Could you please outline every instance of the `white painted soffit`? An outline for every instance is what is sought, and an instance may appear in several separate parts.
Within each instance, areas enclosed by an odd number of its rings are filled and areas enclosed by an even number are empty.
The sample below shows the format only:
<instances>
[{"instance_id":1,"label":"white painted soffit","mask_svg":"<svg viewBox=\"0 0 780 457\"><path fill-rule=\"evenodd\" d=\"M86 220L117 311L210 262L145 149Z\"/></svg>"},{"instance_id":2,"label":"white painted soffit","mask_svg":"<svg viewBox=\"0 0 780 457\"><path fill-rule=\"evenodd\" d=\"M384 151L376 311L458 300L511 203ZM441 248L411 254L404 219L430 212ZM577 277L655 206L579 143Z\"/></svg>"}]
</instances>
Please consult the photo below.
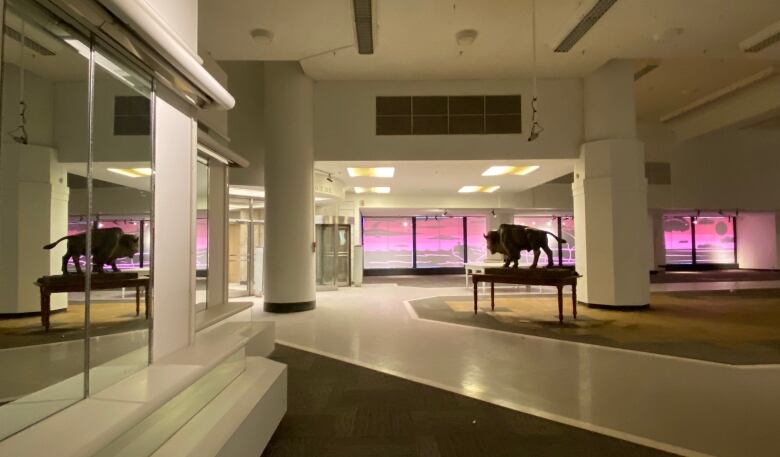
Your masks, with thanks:
<instances>
[{"instance_id":1,"label":"white painted soffit","mask_svg":"<svg viewBox=\"0 0 780 457\"><path fill-rule=\"evenodd\" d=\"M98 0L123 20L151 46L163 55L177 69L208 96L212 99L214 108L226 110L231 109L235 106L235 99L203 66L200 59L172 30L163 18L144 0Z\"/></svg>"}]
</instances>

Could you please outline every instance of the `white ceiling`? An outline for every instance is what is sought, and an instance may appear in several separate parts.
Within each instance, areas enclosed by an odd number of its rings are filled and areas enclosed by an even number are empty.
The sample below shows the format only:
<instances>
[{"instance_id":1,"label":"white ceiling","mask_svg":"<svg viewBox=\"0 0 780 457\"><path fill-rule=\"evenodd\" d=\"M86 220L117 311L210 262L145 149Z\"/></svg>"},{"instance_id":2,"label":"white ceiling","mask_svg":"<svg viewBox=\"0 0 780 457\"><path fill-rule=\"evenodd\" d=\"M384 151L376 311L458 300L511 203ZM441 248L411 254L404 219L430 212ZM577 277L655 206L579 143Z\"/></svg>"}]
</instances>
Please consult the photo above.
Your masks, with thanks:
<instances>
[{"instance_id":1,"label":"white ceiling","mask_svg":"<svg viewBox=\"0 0 780 457\"><path fill-rule=\"evenodd\" d=\"M354 45L352 0L200 0L200 50L210 52L217 60L301 60L307 73L316 79L439 79L508 78L531 75L531 0L376 0L375 54L359 55L353 47L332 52L327 51ZM540 75L547 77L581 77L611 58L656 59L699 58L780 59L780 45L748 58L740 52L737 44L780 18L780 1L770 0L619 0L569 54L551 52L585 10L593 4L593 0L539 0L537 4L538 58ZM249 31L259 27L271 30L275 36L271 45L258 45L250 39ZM459 48L454 37L456 31L474 28L480 33L472 45Z\"/></svg>"},{"instance_id":2,"label":"white ceiling","mask_svg":"<svg viewBox=\"0 0 780 457\"><path fill-rule=\"evenodd\" d=\"M375 0L375 54L359 55L354 47L352 0L200 0L200 49L218 60L300 60L306 73L315 79L399 80L495 79L527 77L532 74L531 34L531 0ZM537 4L538 68L540 77L583 77L611 58L635 59L639 68L650 58L661 66L636 83L639 119L653 119L780 61L780 43L751 56L741 52L738 43L780 20L780 0L619 0L569 53L553 53L553 49L595 0L538 0ZM270 45L260 45L252 41L248 31L259 27L271 30L275 37ZM455 32L468 28L477 29L478 37L471 46L459 47L454 37Z\"/></svg>"},{"instance_id":3,"label":"white ceiling","mask_svg":"<svg viewBox=\"0 0 780 457\"><path fill-rule=\"evenodd\" d=\"M472 161L404 161L382 162L359 162L323 161L315 163L315 167L321 170L333 173L333 176L343 181L349 191L356 186L366 187L389 186L393 195L428 194L443 194L456 195L459 188L468 185L490 186L497 185L502 186L498 193L519 192L529 189L569 173L573 171L573 160L507 161L490 161L474 160ZM494 165L540 165L539 169L525 176L505 176L485 177L481 176L482 172ZM383 166L395 166L395 176L391 178L348 177L346 167L380 167Z\"/></svg>"}]
</instances>

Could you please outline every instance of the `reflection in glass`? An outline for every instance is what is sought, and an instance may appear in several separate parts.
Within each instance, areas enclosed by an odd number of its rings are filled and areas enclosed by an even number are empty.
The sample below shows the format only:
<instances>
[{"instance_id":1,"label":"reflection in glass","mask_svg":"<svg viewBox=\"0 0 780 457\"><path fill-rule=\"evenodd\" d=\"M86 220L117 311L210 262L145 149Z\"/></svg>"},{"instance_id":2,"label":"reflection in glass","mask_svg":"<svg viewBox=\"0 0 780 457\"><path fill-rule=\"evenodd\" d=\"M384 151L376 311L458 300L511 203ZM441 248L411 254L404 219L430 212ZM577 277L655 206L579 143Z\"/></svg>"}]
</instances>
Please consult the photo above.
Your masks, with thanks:
<instances>
[{"instance_id":1,"label":"reflection in glass","mask_svg":"<svg viewBox=\"0 0 780 457\"><path fill-rule=\"evenodd\" d=\"M473 263L484 262L487 255L487 250L484 236L487 232L487 218L483 216L469 216L466 218L467 222L467 232L468 262Z\"/></svg>"},{"instance_id":2,"label":"reflection in glass","mask_svg":"<svg viewBox=\"0 0 780 457\"><path fill-rule=\"evenodd\" d=\"M250 276L249 272L251 251L250 236L252 235L250 228L252 223L251 212L252 214L250 198L243 198L231 197L229 201L228 251L228 273L229 297L242 297L250 294L249 282Z\"/></svg>"},{"instance_id":3,"label":"reflection in glass","mask_svg":"<svg viewBox=\"0 0 780 457\"><path fill-rule=\"evenodd\" d=\"M89 60L78 50L89 49L88 42L31 1L7 0L6 6L2 69L2 113L0 128L0 280L0 366L4 370L0 380L0 440L84 397L85 387L83 372L85 355L85 309L83 292L67 293L68 285L84 290L83 277L62 277L63 257L75 257L85 269L84 237L62 238L84 232L89 226L85 216L75 233L71 232L68 220L79 213L79 203L86 194L86 179L71 178L71 168L85 169L89 158L87 121ZM50 313L47 321L43 296L47 296ZM65 262L65 270L72 269L74 265Z\"/></svg>"},{"instance_id":4,"label":"reflection in glass","mask_svg":"<svg viewBox=\"0 0 780 457\"><path fill-rule=\"evenodd\" d=\"M207 308L208 270L208 202L209 180L209 168L207 159L199 158L197 163L196 174L196 202L197 206L196 225L196 309L199 311Z\"/></svg>"},{"instance_id":5,"label":"reflection in glass","mask_svg":"<svg viewBox=\"0 0 780 457\"><path fill-rule=\"evenodd\" d=\"M145 366L148 361L149 316L147 312L150 270L148 260L141 266L141 246L142 224L151 220L153 205L153 161L151 97L152 83L148 76L100 46L96 46L94 71L92 193L93 269L89 298L90 393L94 393Z\"/></svg>"}]
</instances>

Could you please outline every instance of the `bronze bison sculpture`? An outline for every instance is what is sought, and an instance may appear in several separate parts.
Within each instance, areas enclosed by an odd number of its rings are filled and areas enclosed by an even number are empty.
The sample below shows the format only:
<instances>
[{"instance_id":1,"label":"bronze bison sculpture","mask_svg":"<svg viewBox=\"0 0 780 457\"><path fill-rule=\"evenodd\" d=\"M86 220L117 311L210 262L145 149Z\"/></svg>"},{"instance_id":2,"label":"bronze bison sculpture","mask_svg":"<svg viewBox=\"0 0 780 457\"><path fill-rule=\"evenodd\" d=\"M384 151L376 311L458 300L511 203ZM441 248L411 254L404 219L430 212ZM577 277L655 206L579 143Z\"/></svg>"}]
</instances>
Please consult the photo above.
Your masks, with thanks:
<instances>
[{"instance_id":1,"label":"bronze bison sculpture","mask_svg":"<svg viewBox=\"0 0 780 457\"><path fill-rule=\"evenodd\" d=\"M501 253L504 257L504 267L509 267L513 262L513 267L517 269L520 256L522 251L533 251L534 257L531 268L536 268L540 254L540 251L544 251L548 260L548 267L553 267L553 261L552 252L548 245L548 236L552 236L560 243L565 243L565 240L550 232L521 225L505 224L501 224L498 230L489 232L483 235L487 243L487 247L491 254Z\"/></svg>"}]
</instances>

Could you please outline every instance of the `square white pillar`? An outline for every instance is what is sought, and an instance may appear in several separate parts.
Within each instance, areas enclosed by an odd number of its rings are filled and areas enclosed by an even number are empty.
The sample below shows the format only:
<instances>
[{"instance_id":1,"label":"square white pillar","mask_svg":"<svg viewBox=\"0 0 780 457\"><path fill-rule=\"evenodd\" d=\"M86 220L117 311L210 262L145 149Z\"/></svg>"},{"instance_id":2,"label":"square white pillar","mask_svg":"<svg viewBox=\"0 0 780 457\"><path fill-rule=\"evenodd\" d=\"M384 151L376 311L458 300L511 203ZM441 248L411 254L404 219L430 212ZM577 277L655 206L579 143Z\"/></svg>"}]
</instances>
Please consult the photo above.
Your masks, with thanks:
<instances>
[{"instance_id":1,"label":"square white pillar","mask_svg":"<svg viewBox=\"0 0 780 457\"><path fill-rule=\"evenodd\" d=\"M642 142L632 139L609 139L582 144L580 157L575 166L575 178L572 186L574 201L575 235L577 242L576 269L583 277L580 283L578 292L580 300L591 305L625 308L646 307L649 303L649 235L647 201L647 183L644 173L644 152Z\"/></svg>"}]
</instances>

